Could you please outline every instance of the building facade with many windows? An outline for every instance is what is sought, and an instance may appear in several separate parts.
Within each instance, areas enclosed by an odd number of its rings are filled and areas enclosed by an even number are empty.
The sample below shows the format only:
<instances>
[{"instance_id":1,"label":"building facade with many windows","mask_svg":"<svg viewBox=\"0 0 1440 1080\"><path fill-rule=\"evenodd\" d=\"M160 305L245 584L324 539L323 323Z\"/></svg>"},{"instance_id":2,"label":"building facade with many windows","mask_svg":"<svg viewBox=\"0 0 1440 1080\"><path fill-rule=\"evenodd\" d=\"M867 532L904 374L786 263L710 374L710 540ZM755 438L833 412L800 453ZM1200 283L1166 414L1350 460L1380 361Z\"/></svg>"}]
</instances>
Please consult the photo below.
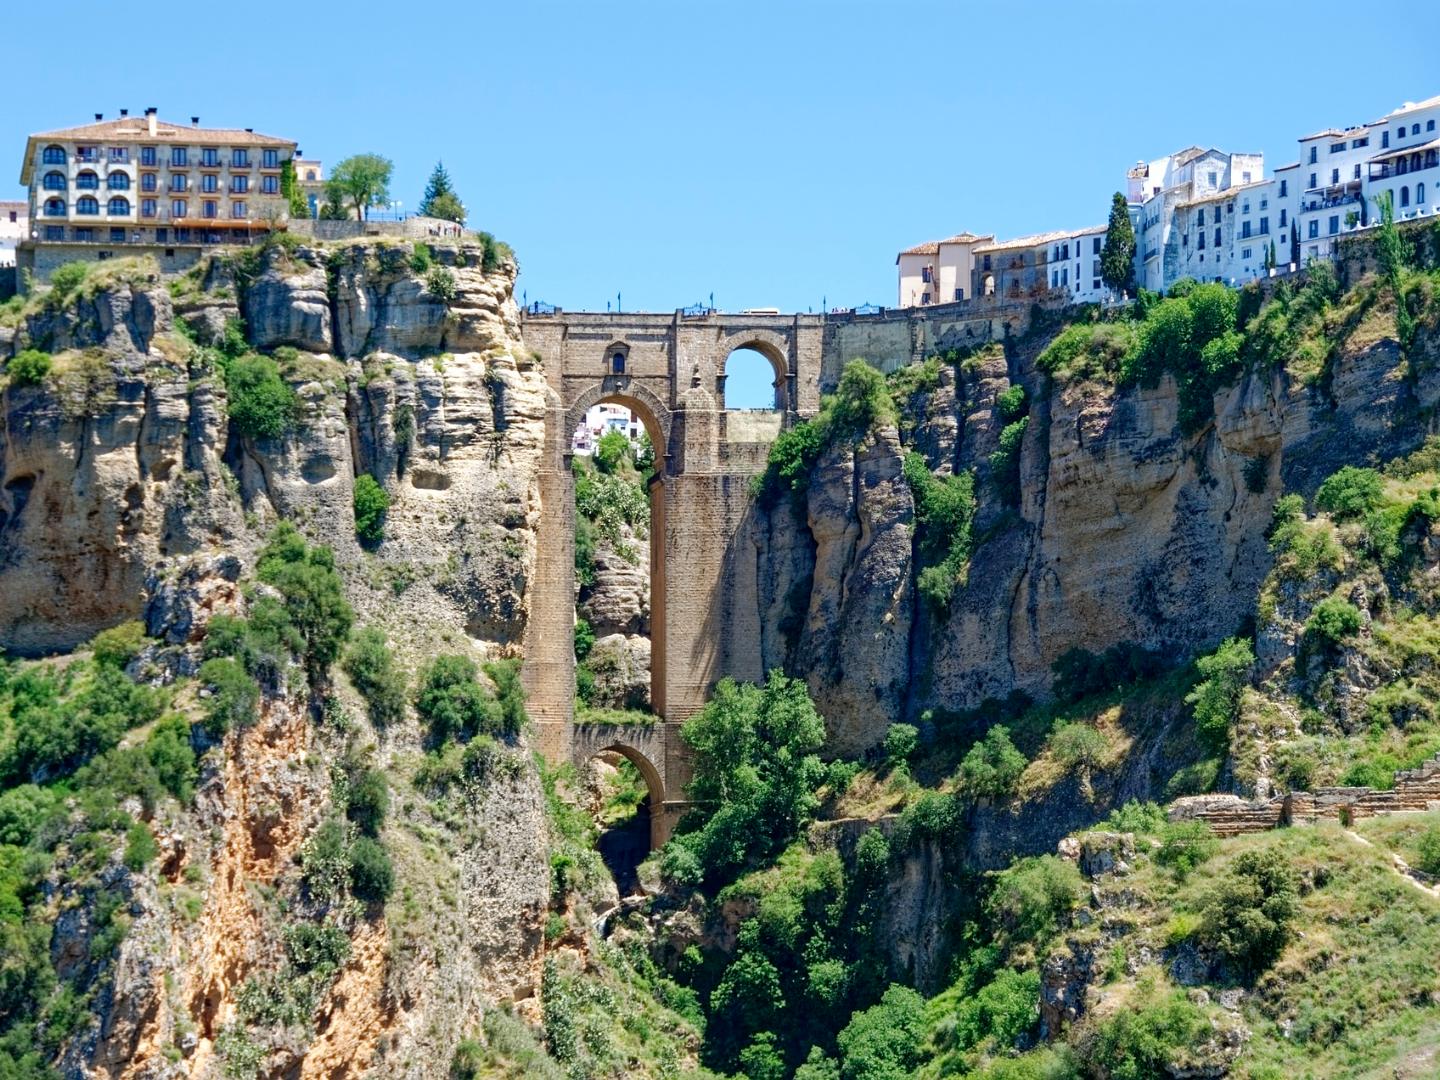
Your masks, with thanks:
<instances>
[{"instance_id":1,"label":"building facade with many windows","mask_svg":"<svg viewBox=\"0 0 1440 1080\"><path fill-rule=\"evenodd\" d=\"M206 244L248 243L270 231L286 218L286 204L281 191L282 167L295 156L296 142L243 129L202 128L196 116L188 127L160 120L152 108L142 117L121 116L107 121L98 113L93 124L34 134L28 140L20 182L28 188L29 236L21 243L18 262L42 280L57 264L78 259L103 259L144 249L156 254L167 271L193 264Z\"/></svg>"}]
</instances>

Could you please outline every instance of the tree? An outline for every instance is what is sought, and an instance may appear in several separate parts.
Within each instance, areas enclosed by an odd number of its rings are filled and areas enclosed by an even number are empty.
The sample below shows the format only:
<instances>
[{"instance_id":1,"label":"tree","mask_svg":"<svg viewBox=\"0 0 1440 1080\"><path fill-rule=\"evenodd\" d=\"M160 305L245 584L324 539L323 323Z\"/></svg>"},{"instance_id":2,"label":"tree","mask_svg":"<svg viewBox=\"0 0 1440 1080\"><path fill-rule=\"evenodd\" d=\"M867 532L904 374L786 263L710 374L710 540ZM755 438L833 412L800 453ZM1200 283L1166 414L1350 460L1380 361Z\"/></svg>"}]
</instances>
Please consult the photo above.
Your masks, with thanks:
<instances>
[{"instance_id":1,"label":"tree","mask_svg":"<svg viewBox=\"0 0 1440 1080\"><path fill-rule=\"evenodd\" d=\"M1242 977L1250 979L1274 963L1291 937L1295 917L1298 913L1298 878L1282 853L1275 849L1243 851L1233 862L1229 874L1215 884L1203 907L1202 940L1237 966Z\"/></svg>"},{"instance_id":2,"label":"tree","mask_svg":"<svg viewBox=\"0 0 1440 1080\"><path fill-rule=\"evenodd\" d=\"M442 162L438 162L429 178L419 210L422 215L451 221L463 225L466 219L465 207L452 187L448 173Z\"/></svg>"},{"instance_id":3,"label":"tree","mask_svg":"<svg viewBox=\"0 0 1440 1080\"><path fill-rule=\"evenodd\" d=\"M288 158L281 163L280 185L281 195L292 218L304 218L310 216L309 207L304 194L299 185L293 160Z\"/></svg>"},{"instance_id":4,"label":"tree","mask_svg":"<svg viewBox=\"0 0 1440 1080\"><path fill-rule=\"evenodd\" d=\"M385 157L367 152L344 159L335 166L326 182L327 199L333 204L343 205L348 203L353 209L357 219L367 219L369 208L386 204L389 200L389 188L394 164Z\"/></svg>"},{"instance_id":5,"label":"tree","mask_svg":"<svg viewBox=\"0 0 1440 1080\"><path fill-rule=\"evenodd\" d=\"M1118 292L1129 292L1133 289L1134 259L1136 244L1134 232L1125 198L1119 191L1112 197L1112 205L1101 256L1101 275L1105 285Z\"/></svg>"},{"instance_id":6,"label":"tree","mask_svg":"<svg viewBox=\"0 0 1440 1080\"><path fill-rule=\"evenodd\" d=\"M368 471L359 475L356 479L353 492L353 503L356 535L363 541L374 543L383 540L385 515L391 504L390 496Z\"/></svg>"}]
</instances>

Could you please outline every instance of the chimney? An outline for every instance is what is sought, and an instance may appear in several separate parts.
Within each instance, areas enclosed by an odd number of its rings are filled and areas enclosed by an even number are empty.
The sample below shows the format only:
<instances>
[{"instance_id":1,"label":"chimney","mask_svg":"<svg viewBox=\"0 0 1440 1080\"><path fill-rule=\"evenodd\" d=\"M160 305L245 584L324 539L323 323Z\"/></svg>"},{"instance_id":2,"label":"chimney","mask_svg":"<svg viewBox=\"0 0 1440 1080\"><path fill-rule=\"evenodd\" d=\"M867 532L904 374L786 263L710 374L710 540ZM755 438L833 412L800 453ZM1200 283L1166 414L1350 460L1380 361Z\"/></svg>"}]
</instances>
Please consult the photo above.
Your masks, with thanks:
<instances>
[{"instance_id":1,"label":"chimney","mask_svg":"<svg viewBox=\"0 0 1440 1080\"><path fill-rule=\"evenodd\" d=\"M200 116L192 116L191 119L192 127L198 128L200 120Z\"/></svg>"},{"instance_id":2,"label":"chimney","mask_svg":"<svg viewBox=\"0 0 1440 1080\"><path fill-rule=\"evenodd\" d=\"M119 110L119 116L122 118L128 118L128 108L123 108Z\"/></svg>"},{"instance_id":3,"label":"chimney","mask_svg":"<svg viewBox=\"0 0 1440 1080\"><path fill-rule=\"evenodd\" d=\"M246 133L253 133L255 129L251 128L247 128L245 129Z\"/></svg>"},{"instance_id":4,"label":"chimney","mask_svg":"<svg viewBox=\"0 0 1440 1080\"><path fill-rule=\"evenodd\" d=\"M94 114L94 119L98 122L103 120L103 113L98 112Z\"/></svg>"},{"instance_id":5,"label":"chimney","mask_svg":"<svg viewBox=\"0 0 1440 1080\"><path fill-rule=\"evenodd\" d=\"M145 112L148 128L148 133L151 138L157 136L157 109L154 107L147 107Z\"/></svg>"}]
</instances>

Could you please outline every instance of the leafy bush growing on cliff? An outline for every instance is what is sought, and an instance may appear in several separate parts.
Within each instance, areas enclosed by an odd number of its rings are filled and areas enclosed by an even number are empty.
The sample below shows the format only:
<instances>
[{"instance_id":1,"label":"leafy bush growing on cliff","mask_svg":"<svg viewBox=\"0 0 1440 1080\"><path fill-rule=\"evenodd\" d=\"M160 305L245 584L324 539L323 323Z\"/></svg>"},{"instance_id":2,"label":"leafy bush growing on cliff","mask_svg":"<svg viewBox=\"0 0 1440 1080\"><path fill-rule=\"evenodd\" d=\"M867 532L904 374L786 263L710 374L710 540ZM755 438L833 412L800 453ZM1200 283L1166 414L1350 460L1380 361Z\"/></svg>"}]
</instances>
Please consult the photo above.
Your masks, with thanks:
<instances>
[{"instance_id":1,"label":"leafy bush growing on cliff","mask_svg":"<svg viewBox=\"0 0 1440 1080\"><path fill-rule=\"evenodd\" d=\"M992 483L1002 501L1008 505L1018 505L1021 493L1020 480L1020 456L1029 421L1028 415L1006 425L1000 433L998 449L989 455Z\"/></svg>"},{"instance_id":2,"label":"leafy bush growing on cliff","mask_svg":"<svg viewBox=\"0 0 1440 1080\"><path fill-rule=\"evenodd\" d=\"M356 634L345 655L343 667L355 687L366 700L371 721L377 727L382 728L403 719L407 680L399 669L384 633L376 627L365 627Z\"/></svg>"},{"instance_id":3,"label":"leafy bush growing on cliff","mask_svg":"<svg viewBox=\"0 0 1440 1080\"><path fill-rule=\"evenodd\" d=\"M312 681L323 680L330 666L339 656L353 624L354 613L344 596L343 584L335 569L333 553L330 548L320 545L310 546L290 522L281 522L272 533L257 562L257 575L261 581L277 589L283 597L284 612L302 644L302 656Z\"/></svg>"},{"instance_id":4,"label":"leafy bush growing on cliff","mask_svg":"<svg viewBox=\"0 0 1440 1080\"><path fill-rule=\"evenodd\" d=\"M1305 631L1308 637L1319 643L1330 646L1339 645L1359 631L1363 621L1361 612L1355 605L1344 599L1332 596L1321 600L1314 608L1305 625Z\"/></svg>"},{"instance_id":5,"label":"leafy bush growing on cliff","mask_svg":"<svg viewBox=\"0 0 1440 1080\"><path fill-rule=\"evenodd\" d=\"M1315 502L1317 507L1330 513L1338 520L1345 520L1361 518L1378 508L1383 499L1383 480L1375 469L1345 466L1326 479L1316 493Z\"/></svg>"},{"instance_id":6,"label":"leafy bush growing on cliff","mask_svg":"<svg viewBox=\"0 0 1440 1080\"><path fill-rule=\"evenodd\" d=\"M1228 746L1230 729L1238 716L1241 695L1248 682L1255 658L1250 640L1242 638L1226 639L1212 654L1196 659L1196 669L1202 679L1184 700L1193 708L1197 732L1206 743L1216 750L1223 750Z\"/></svg>"},{"instance_id":7,"label":"leafy bush growing on cliff","mask_svg":"<svg viewBox=\"0 0 1440 1080\"><path fill-rule=\"evenodd\" d=\"M996 724L986 732L983 738L972 746L963 760L957 773L959 789L974 797L1005 798L1013 794L1027 765L1026 757L1014 746L1008 727Z\"/></svg>"},{"instance_id":8,"label":"leafy bush growing on cliff","mask_svg":"<svg viewBox=\"0 0 1440 1080\"><path fill-rule=\"evenodd\" d=\"M228 657L216 657L206 660L200 667L198 678L207 689L209 696L205 699L206 731L217 738L233 727L247 727L256 721L261 689L239 661Z\"/></svg>"},{"instance_id":9,"label":"leafy bush growing on cliff","mask_svg":"<svg viewBox=\"0 0 1440 1080\"><path fill-rule=\"evenodd\" d=\"M1276 960L1293 933L1293 923L1298 910L1298 882L1295 872L1279 850L1246 850L1236 857L1227 874L1217 882L1205 900L1201 938L1234 965L1243 979L1252 979Z\"/></svg>"},{"instance_id":10,"label":"leafy bush growing on cliff","mask_svg":"<svg viewBox=\"0 0 1440 1080\"><path fill-rule=\"evenodd\" d=\"M372 475L367 472L356 476L353 493L353 504L356 535L363 541L377 543L383 540L385 517L391 503L390 496Z\"/></svg>"},{"instance_id":11,"label":"leafy bush growing on cliff","mask_svg":"<svg viewBox=\"0 0 1440 1080\"><path fill-rule=\"evenodd\" d=\"M5 369L13 386L39 385L50 372L52 365L52 358L48 353L33 349L25 349L10 359Z\"/></svg>"},{"instance_id":12,"label":"leafy bush growing on cliff","mask_svg":"<svg viewBox=\"0 0 1440 1080\"><path fill-rule=\"evenodd\" d=\"M956 585L964 580L972 548L972 524L976 507L973 473L968 472L946 477L938 477L931 473L923 457L916 452L907 452L903 464L903 474L910 487L915 504L917 521L918 587L923 597L937 610L943 610L950 602Z\"/></svg>"},{"instance_id":13,"label":"leafy bush growing on cliff","mask_svg":"<svg viewBox=\"0 0 1440 1080\"><path fill-rule=\"evenodd\" d=\"M272 358L256 355L246 355L235 358L222 366L228 395L228 413L232 429L245 438L278 438L286 432L297 416L299 405L295 392L282 380L277 363Z\"/></svg>"}]
</instances>

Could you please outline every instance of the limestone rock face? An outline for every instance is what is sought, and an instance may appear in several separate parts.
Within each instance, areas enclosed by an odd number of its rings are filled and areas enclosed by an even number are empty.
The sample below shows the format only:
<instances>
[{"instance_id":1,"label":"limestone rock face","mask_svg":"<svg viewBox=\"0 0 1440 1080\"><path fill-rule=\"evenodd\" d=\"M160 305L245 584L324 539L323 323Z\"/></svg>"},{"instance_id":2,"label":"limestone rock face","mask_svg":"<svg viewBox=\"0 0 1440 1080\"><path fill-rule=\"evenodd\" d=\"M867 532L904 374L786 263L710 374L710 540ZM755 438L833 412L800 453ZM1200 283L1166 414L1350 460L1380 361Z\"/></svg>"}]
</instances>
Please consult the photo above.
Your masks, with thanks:
<instances>
[{"instance_id":1,"label":"limestone rock face","mask_svg":"<svg viewBox=\"0 0 1440 1080\"><path fill-rule=\"evenodd\" d=\"M603 541L597 544L595 555L595 583L583 589L578 613L588 621L597 635L614 633L636 635L648 632L650 579L648 561L648 540L636 537L625 525L621 551Z\"/></svg>"},{"instance_id":2,"label":"limestone rock face","mask_svg":"<svg viewBox=\"0 0 1440 1080\"><path fill-rule=\"evenodd\" d=\"M586 664L595 675L592 705L603 708L650 709L650 681L651 643L649 637L616 633L598 638L593 645Z\"/></svg>"},{"instance_id":3,"label":"limestone rock face","mask_svg":"<svg viewBox=\"0 0 1440 1080\"><path fill-rule=\"evenodd\" d=\"M265 254L262 271L246 288L244 294L244 312L249 340L256 347L266 351L282 344L322 354L331 350L331 319L326 273L321 254L311 249L300 249L292 254L277 246Z\"/></svg>"}]
</instances>

